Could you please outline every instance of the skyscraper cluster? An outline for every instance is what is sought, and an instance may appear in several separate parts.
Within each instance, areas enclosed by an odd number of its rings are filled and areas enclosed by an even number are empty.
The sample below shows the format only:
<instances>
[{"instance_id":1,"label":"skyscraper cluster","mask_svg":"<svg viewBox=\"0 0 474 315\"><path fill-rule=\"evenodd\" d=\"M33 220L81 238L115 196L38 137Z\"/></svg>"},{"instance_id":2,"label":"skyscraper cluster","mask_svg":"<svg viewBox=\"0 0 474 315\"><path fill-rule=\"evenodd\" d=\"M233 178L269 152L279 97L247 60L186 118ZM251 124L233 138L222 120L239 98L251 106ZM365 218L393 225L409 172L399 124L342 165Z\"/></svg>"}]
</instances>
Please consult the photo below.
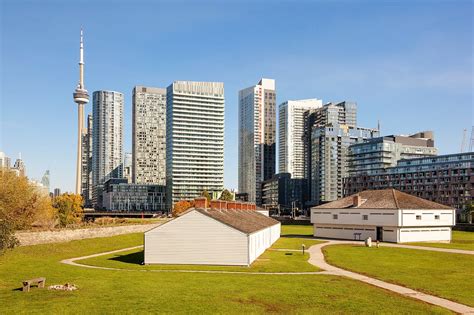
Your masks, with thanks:
<instances>
[{"instance_id":1,"label":"skyscraper cluster","mask_svg":"<svg viewBox=\"0 0 474 315\"><path fill-rule=\"evenodd\" d=\"M205 190L212 194L222 192L224 183L224 84L220 82L175 81L166 88L139 86L133 87L132 106L132 154L124 153L123 133L124 125L124 106L125 100L122 92L101 90L93 92L93 102L92 115L88 116L87 129L82 128L82 120L79 121L81 164L81 171L76 175L81 177L81 191L86 206L100 209L115 210L161 210L170 209L175 202L185 199L191 199L198 196ZM80 60L80 83L78 87L83 89L83 40L81 31ZM76 100L80 109L85 102Z\"/></svg>"},{"instance_id":2,"label":"skyscraper cluster","mask_svg":"<svg viewBox=\"0 0 474 315\"><path fill-rule=\"evenodd\" d=\"M224 113L225 103L224 84L220 82L175 81L167 87L134 86L132 96L132 153L124 153L124 93L102 90L94 92L92 114L87 117L87 127L83 128L83 106L90 99L83 83L84 75L83 40L81 31L80 56L80 80L73 97L79 108L78 179L86 206L111 210L170 210L176 202L195 198L207 190L212 197L221 193L224 187ZM309 207L341 198L349 191L358 190L359 176L378 175L403 160L437 155L432 132L423 132L408 136L396 135L381 137L379 128L360 127L357 122L357 103L348 101L323 103L320 99L287 100L278 104L275 80L263 78L256 84L238 92L238 197L261 206L305 209ZM277 173L277 139L279 140ZM279 116L277 129L277 108Z\"/></svg>"}]
</instances>

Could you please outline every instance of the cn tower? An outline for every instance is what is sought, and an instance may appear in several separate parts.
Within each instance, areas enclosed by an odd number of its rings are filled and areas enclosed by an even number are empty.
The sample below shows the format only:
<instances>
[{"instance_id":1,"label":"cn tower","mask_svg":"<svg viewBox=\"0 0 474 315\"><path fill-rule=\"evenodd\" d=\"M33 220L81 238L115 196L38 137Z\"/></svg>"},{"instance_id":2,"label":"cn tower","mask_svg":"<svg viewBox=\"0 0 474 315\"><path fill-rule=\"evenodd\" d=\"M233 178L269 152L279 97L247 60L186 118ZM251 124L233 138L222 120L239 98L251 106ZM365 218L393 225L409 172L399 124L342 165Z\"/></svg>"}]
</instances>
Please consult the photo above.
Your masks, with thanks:
<instances>
[{"instance_id":1,"label":"cn tower","mask_svg":"<svg viewBox=\"0 0 474 315\"><path fill-rule=\"evenodd\" d=\"M87 91L84 85L84 69L83 46L83 32L81 27L80 38L80 47L79 70L79 82L73 94L74 101L78 107L78 131L77 152L76 177L75 194L81 194L82 182L82 149L83 127L83 119L84 105L89 102L89 96Z\"/></svg>"}]
</instances>

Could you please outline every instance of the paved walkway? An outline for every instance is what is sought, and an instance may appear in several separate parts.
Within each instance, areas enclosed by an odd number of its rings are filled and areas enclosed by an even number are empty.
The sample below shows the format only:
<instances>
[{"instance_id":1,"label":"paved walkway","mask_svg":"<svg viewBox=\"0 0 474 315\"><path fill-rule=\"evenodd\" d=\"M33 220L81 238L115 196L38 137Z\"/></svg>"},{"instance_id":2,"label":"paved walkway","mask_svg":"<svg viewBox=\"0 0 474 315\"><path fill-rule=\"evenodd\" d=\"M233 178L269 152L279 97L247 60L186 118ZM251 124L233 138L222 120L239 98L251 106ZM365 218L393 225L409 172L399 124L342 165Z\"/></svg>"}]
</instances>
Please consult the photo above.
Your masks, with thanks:
<instances>
[{"instance_id":1,"label":"paved walkway","mask_svg":"<svg viewBox=\"0 0 474 315\"><path fill-rule=\"evenodd\" d=\"M75 261L91 258L107 255L130 250L138 249L144 247L141 245L139 246L131 247L112 251L99 253L86 256L79 257L61 260L61 264L62 263L79 267L82 267L94 269L110 270L119 271L127 271L150 272L169 272L192 273L200 273L223 274L229 274L272 275L301 275L330 274L326 271L308 272L263 272L229 271L207 270L174 270L152 269L130 269L107 267L88 265L78 263Z\"/></svg>"},{"instance_id":2,"label":"paved walkway","mask_svg":"<svg viewBox=\"0 0 474 315\"><path fill-rule=\"evenodd\" d=\"M310 258L308 262L322 269L326 270L329 274L347 277L367 283L396 293L448 309L457 313L466 314L474 314L474 308L445 299L413 290L408 288L372 278L336 267L329 264L325 261L324 255L321 249L325 246L339 244L356 244L361 245L361 242L341 241L328 241L325 243L314 245L309 248ZM401 245L391 244L383 244L382 246L398 247L413 248L418 246ZM420 249L432 250L428 247L421 247ZM451 252L448 248L446 251Z\"/></svg>"},{"instance_id":3,"label":"paved walkway","mask_svg":"<svg viewBox=\"0 0 474 315\"><path fill-rule=\"evenodd\" d=\"M134 269L126 269L107 267L93 266L76 263L76 261L140 248L144 248L142 245L128 248L79 257L62 260L61 263L81 267L96 269L123 271L154 272L169 272L192 273L223 274L270 275L333 275L346 277L357 280L415 299L445 308L457 313L464 314L474 314L474 308L442 298L417 291L398 285L393 284L333 266L329 264L325 261L324 255L321 249L325 246L340 244L353 244L362 245L364 242L351 241L325 240L325 243L314 245L307 250L310 254L309 263L323 270L318 272L250 272L228 271L196 270L156 270ZM472 254L470 251L445 249L407 245L382 243L380 246L409 248L453 253ZM288 250L280 249L284 251L301 251L299 250Z\"/></svg>"}]
</instances>

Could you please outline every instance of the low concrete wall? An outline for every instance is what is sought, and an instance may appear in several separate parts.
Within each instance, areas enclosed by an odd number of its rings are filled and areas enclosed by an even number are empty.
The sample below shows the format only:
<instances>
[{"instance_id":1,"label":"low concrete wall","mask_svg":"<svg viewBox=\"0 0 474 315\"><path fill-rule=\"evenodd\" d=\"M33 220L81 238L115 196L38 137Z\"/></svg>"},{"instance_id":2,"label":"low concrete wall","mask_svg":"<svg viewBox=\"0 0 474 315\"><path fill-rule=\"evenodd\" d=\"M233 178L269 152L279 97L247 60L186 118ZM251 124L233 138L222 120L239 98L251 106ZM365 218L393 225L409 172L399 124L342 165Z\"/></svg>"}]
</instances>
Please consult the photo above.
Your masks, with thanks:
<instances>
[{"instance_id":1,"label":"low concrete wall","mask_svg":"<svg viewBox=\"0 0 474 315\"><path fill-rule=\"evenodd\" d=\"M162 224L163 222L158 223L138 225L130 225L106 227L100 227L77 229L67 229L55 231L24 232L18 232L15 234L20 242L20 246L53 243L66 242L74 240L85 239L90 238L105 237L123 234L138 233L144 232Z\"/></svg>"}]
</instances>

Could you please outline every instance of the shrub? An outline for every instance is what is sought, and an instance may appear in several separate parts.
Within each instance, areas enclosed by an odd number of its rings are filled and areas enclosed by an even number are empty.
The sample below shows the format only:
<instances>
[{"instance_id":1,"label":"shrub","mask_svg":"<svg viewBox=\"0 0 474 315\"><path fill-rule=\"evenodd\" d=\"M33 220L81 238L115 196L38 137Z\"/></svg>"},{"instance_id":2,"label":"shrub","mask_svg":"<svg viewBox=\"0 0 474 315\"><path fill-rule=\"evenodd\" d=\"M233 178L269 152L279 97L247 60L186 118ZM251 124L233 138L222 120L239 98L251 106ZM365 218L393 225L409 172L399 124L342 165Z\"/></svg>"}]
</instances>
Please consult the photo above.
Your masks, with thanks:
<instances>
[{"instance_id":1,"label":"shrub","mask_svg":"<svg viewBox=\"0 0 474 315\"><path fill-rule=\"evenodd\" d=\"M14 227L12 223L4 220L0 220L0 253L3 253L5 250L13 248L19 245L19 241L18 240L15 236L15 232Z\"/></svg>"},{"instance_id":2,"label":"shrub","mask_svg":"<svg viewBox=\"0 0 474 315\"><path fill-rule=\"evenodd\" d=\"M54 208L56 208L59 225L63 227L74 224L80 223L83 218L83 212L82 203L83 203L81 195L71 194L66 193L61 195L54 198L53 203Z\"/></svg>"}]
</instances>

